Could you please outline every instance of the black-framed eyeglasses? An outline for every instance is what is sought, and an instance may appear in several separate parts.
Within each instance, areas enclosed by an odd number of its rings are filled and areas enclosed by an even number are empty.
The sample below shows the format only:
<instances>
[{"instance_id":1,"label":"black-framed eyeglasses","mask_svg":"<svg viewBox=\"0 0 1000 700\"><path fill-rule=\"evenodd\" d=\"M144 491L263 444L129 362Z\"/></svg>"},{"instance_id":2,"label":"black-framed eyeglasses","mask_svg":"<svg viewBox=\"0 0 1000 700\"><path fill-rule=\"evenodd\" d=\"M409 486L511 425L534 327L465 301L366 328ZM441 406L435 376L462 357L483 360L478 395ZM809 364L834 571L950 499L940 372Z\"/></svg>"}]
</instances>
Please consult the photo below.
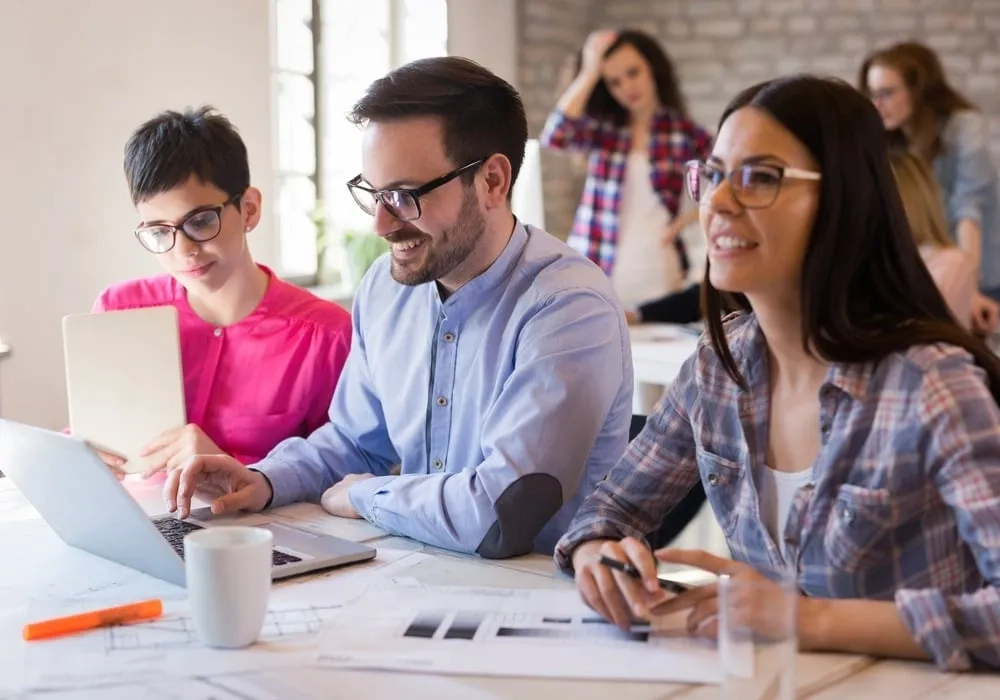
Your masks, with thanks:
<instances>
[{"instance_id":1,"label":"black-framed eyeglasses","mask_svg":"<svg viewBox=\"0 0 1000 700\"><path fill-rule=\"evenodd\" d=\"M221 214L225 207L238 201L244 193L240 192L218 205L200 208L190 212L178 225L164 224L153 224L136 228L133 233L144 248L153 254L162 254L171 250L175 244L178 231L193 243L204 243L210 241L219 235L221 228Z\"/></svg>"},{"instance_id":2,"label":"black-framed eyeglasses","mask_svg":"<svg viewBox=\"0 0 1000 700\"><path fill-rule=\"evenodd\" d=\"M701 203L707 201L724 180L728 181L734 197L743 208L752 209L766 208L774 203L785 179L816 181L821 179L821 173L806 170L763 163L745 164L727 172L713 165L697 161L688 161L684 167L686 188L692 200Z\"/></svg>"},{"instance_id":3,"label":"black-framed eyeglasses","mask_svg":"<svg viewBox=\"0 0 1000 700\"><path fill-rule=\"evenodd\" d=\"M487 158L481 158L458 168L417 188L400 188L376 190L362 184L362 174L357 175L348 182L347 186L358 206L368 214L374 216L377 204L381 203L390 214L401 221L407 222L417 220L421 215L420 197L425 195L484 163Z\"/></svg>"}]
</instances>

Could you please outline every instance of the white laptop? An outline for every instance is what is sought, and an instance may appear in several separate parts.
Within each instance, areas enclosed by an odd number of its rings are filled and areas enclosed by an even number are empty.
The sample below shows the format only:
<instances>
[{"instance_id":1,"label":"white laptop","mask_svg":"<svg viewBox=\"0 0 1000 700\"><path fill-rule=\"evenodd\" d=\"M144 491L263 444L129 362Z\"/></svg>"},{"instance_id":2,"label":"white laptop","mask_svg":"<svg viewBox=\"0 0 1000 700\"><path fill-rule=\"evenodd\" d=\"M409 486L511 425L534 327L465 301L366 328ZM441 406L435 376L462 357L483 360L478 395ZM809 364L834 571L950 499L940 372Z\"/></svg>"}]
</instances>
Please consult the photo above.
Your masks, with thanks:
<instances>
[{"instance_id":1,"label":"white laptop","mask_svg":"<svg viewBox=\"0 0 1000 700\"><path fill-rule=\"evenodd\" d=\"M122 469L129 474L146 471L148 461L139 457L140 451L163 432L183 426L186 420L177 310L173 305L147 308L65 316L62 322L70 428L72 434L83 439L96 448L127 459Z\"/></svg>"},{"instance_id":2,"label":"white laptop","mask_svg":"<svg viewBox=\"0 0 1000 700\"><path fill-rule=\"evenodd\" d=\"M183 587L186 583L183 556L183 537L187 532L214 525L208 508L197 509L191 518L180 520L170 515L150 518L88 445L77 437L0 419L0 471L8 477L44 519L67 544ZM274 535L272 578L278 579L311 571L371 560L376 556L376 548L270 521L263 514L247 514L242 517L225 517L224 524L239 524L240 520L269 529Z\"/></svg>"}]
</instances>

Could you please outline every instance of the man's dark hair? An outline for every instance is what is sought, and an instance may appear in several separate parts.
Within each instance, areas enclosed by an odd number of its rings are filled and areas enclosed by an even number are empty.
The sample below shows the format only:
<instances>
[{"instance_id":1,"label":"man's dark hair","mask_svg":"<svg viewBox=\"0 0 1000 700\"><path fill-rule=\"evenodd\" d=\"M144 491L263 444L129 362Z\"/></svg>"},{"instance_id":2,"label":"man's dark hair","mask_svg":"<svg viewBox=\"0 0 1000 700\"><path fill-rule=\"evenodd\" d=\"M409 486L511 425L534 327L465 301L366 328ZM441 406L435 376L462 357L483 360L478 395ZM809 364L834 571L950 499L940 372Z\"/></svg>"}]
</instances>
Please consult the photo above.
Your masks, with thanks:
<instances>
[{"instance_id":1,"label":"man's dark hair","mask_svg":"<svg viewBox=\"0 0 1000 700\"><path fill-rule=\"evenodd\" d=\"M457 168L500 152L511 162L511 189L522 165L528 132L526 117L521 97L511 85L474 61L458 57L436 57L414 61L398 68L373 82L347 116L356 125L417 117L433 116L442 119L445 153ZM474 172L462 175L466 183L471 182Z\"/></svg>"},{"instance_id":2,"label":"man's dark hair","mask_svg":"<svg viewBox=\"0 0 1000 700\"><path fill-rule=\"evenodd\" d=\"M247 150L237 130L228 119L209 105L195 110L189 108L183 112L165 111L141 125L130 137L124 149L124 169L133 204L170 190L195 176L203 183L213 185L233 197L245 191L250 186L250 179Z\"/></svg>"}]
</instances>

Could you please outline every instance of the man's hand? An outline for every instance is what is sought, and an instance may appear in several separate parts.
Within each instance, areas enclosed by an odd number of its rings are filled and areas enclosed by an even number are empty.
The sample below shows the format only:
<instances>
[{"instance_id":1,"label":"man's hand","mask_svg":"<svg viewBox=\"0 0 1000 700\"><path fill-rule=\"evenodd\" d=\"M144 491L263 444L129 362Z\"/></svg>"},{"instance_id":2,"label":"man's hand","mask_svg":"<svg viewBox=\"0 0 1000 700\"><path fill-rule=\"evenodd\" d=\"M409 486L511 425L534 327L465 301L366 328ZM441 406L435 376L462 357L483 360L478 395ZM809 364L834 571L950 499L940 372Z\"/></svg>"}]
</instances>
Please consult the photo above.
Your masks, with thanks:
<instances>
[{"instance_id":1,"label":"man's hand","mask_svg":"<svg viewBox=\"0 0 1000 700\"><path fill-rule=\"evenodd\" d=\"M183 427L165 432L144 448L140 454L142 458L150 458L150 465L143 474L143 478L148 478L161 470L170 472L178 469L195 455L223 454L211 439L207 437L200 427L194 424L188 424Z\"/></svg>"},{"instance_id":2,"label":"man's hand","mask_svg":"<svg viewBox=\"0 0 1000 700\"><path fill-rule=\"evenodd\" d=\"M177 512L180 519L190 516L192 498L196 496L211 503L211 512L217 515L228 514L239 511L261 511L272 497L272 489L268 480L263 474L249 469L232 457L222 454L210 455L196 455L180 468L169 472L163 488L163 495L170 512Z\"/></svg>"},{"instance_id":3,"label":"man's hand","mask_svg":"<svg viewBox=\"0 0 1000 700\"><path fill-rule=\"evenodd\" d=\"M351 503L349 496L349 489L354 484L373 477L373 474L365 473L363 474L348 474L336 484L325 491L321 499L321 504L324 510L335 516L347 518L360 519L361 516Z\"/></svg>"}]
</instances>

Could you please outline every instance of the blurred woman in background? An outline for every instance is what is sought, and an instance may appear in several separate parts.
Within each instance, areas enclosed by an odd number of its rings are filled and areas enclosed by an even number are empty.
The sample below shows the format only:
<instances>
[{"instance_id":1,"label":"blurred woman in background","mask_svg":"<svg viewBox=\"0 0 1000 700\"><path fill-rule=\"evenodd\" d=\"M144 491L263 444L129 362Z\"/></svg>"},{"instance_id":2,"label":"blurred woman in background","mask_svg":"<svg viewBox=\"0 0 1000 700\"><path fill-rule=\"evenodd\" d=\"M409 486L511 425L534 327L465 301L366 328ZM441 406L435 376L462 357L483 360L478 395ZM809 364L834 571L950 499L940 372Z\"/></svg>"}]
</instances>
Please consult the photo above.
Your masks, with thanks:
<instances>
[{"instance_id":1,"label":"blurred woman in background","mask_svg":"<svg viewBox=\"0 0 1000 700\"><path fill-rule=\"evenodd\" d=\"M947 82L940 60L934 52L920 43L907 41L873 53L862 64L859 76L859 88L870 97L878 110L893 145L901 146L925 158L931 165L942 194L950 236L969 256L978 273L979 287L985 296L977 294L972 308L973 328L980 332L993 332L997 327L1000 308L990 300L1000 300L1000 195L997 172L990 157L987 124L982 113Z\"/></svg>"},{"instance_id":2,"label":"blurred woman in background","mask_svg":"<svg viewBox=\"0 0 1000 700\"><path fill-rule=\"evenodd\" d=\"M680 232L697 218L696 211L680 214L683 192L683 162L704 157L711 151L711 135L688 117L671 61L655 39L640 31L596 31L588 37L578 58L576 76L550 116L539 140L546 148L583 151L589 155L586 182L568 243L599 265L611 278L625 308L682 289L688 266Z\"/></svg>"},{"instance_id":3,"label":"blurred woman in background","mask_svg":"<svg viewBox=\"0 0 1000 700\"><path fill-rule=\"evenodd\" d=\"M931 169L923 158L908 151L895 149L890 154L890 162L910 227L921 256L954 316L964 328L969 329L972 323L972 304L976 293L975 268L969 254L957 247L948 236L946 222L940 196Z\"/></svg>"}]
</instances>

